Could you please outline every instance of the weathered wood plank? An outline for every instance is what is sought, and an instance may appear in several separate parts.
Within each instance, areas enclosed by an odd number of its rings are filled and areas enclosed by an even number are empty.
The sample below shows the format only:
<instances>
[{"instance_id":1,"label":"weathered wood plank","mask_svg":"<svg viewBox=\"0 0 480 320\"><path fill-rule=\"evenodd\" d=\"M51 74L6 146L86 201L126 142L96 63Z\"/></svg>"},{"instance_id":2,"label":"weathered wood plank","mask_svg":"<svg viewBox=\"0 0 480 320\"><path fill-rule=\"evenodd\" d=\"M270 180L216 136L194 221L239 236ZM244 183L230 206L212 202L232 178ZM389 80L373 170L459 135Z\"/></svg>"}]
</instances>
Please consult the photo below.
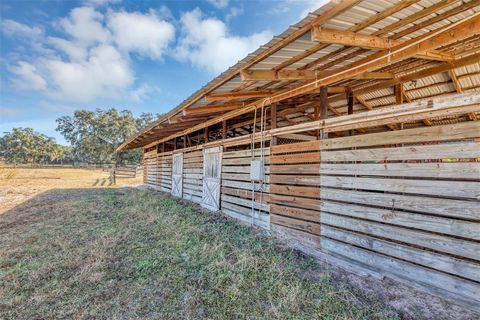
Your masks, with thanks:
<instances>
[{"instance_id":1,"label":"weathered wood plank","mask_svg":"<svg viewBox=\"0 0 480 320\"><path fill-rule=\"evenodd\" d=\"M320 233L320 225L317 223L309 222L278 215L270 213L270 220L272 224L282 225L291 228L311 233L317 235L321 234Z\"/></svg>"},{"instance_id":2,"label":"weathered wood plank","mask_svg":"<svg viewBox=\"0 0 480 320\"><path fill-rule=\"evenodd\" d=\"M316 187L302 187L287 185L276 185L272 184L271 186L270 184L270 190L271 194L277 194L297 196L304 197L320 198L320 188Z\"/></svg>"},{"instance_id":3,"label":"weathered wood plank","mask_svg":"<svg viewBox=\"0 0 480 320\"><path fill-rule=\"evenodd\" d=\"M304 164L282 165L270 165L270 173L273 174L319 174L320 172L320 164L316 163L318 164Z\"/></svg>"},{"instance_id":4,"label":"weathered wood plank","mask_svg":"<svg viewBox=\"0 0 480 320\"><path fill-rule=\"evenodd\" d=\"M323 151L321 155L324 162L335 161L381 161L404 160L446 159L469 158L480 158L480 142L459 142L457 143L447 143L432 145L420 145L400 147L378 148L347 150L327 151Z\"/></svg>"},{"instance_id":5,"label":"weathered wood plank","mask_svg":"<svg viewBox=\"0 0 480 320\"><path fill-rule=\"evenodd\" d=\"M325 225L321 225L321 236L327 237L361 247L384 254L442 271L480 282L480 264L474 263L468 261L420 249L378 239L364 235L354 233Z\"/></svg>"},{"instance_id":6,"label":"weathered wood plank","mask_svg":"<svg viewBox=\"0 0 480 320\"><path fill-rule=\"evenodd\" d=\"M322 248L345 256L365 264L374 266L383 270L388 273L392 273L400 277L408 279L429 286L433 286L450 292L460 296L472 303L475 301L480 302L480 286L476 283L419 266L406 262L388 257L378 254L333 240L326 238L322 238Z\"/></svg>"},{"instance_id":7,"label":"weathered wood plank","mask_svg":"<svg viewBox=\"0 0 480 320\"><path fill-rule=\"evenodd\" d=\"M415 211L432 214L456 218L471 220L480 220L479 202L474 200L459 200L429 197L393 194L378 192L347 190L326 188L322 188L321 197L323 199L356 203L361 204L391 208L393 207L404 210Z\"/></svg>"},{"instance_id":8,"label":"weathered wood plank","mask_svg":"<svg viewBox=\"0 0 480 320\"><path fill-rule=\"evenodd\" d=\"M320 166L320 172L323 174L340 175L359 175L382 176L424 177L429 178L471 179L475 179L480 180L480 162L460 162L450 163L447 162L443 163L380 163L376 164L356 163L348 163L344 164L338 163L322 163Z\"/></svg>"},{"instance_id":9,"label":"weathered wood plank","mask_svg":"<svg viewBox=\"0 0 480 320\"><path fill-rule=\"evenodd\" d=\"M319 151L314 153L304 153L300 154L282 155L275 155L270 157L270 163L273 164L284 164L305 163L311 163L320 162L321 159Z\"/></svg>"},{"instance_id":10,"label":"weathered wood plank","mask_svg":"<svg viewBox=\"0 0 480 320\"><path fill-rule=\"evenodd\" d=\"M321 182L320 176L308 175L303 176L297 175L274 175L270 176L270 183L275 184L284 184L295 185L316 186L320 186L320 182Z\"/></svg>"},{"instance_id":11,"label":"weathered wood plank","mask_svg":"<svg viewBox=\"0 0 480 320\"><path fill-rule=\"evenodd\" d=\"M291 207L283 206L284 205L270 204L270 212L276 214L290 217L296 219L300 219L319 223L320 219L320 210L311 210Z\"/></svg>"},{"instance_id":12,"label":"weathered wood plank","mask_svg":"<svg viewBox=\"0 0 480 320\"><path fill-rule=\"evenodd\" d=\"M246 199L222 194L221 196L221 200L232 204L239 205L249 208L251 208L252 204L252 202L250 199ZM261 202L259 197L258 199L255 199L254 206L254 208L258 210L262 210L268 212L270 211L270 205L263 200L263 198Z\"/></svg>"},{"instance_id":13,"label":"weathered wood plank","mask_svg":"<svg viewBox=\"0 0 480 320\"><path fill-rule=\"evenodd\" d=\"M344 137L319 140L321 145L321 150L328 150L344 148L359 147L393 144L420 143L435 141L444 141L461 139L476 138L480 136L480 124L475 120L470 122L465 122L449 125L425 127L419 128L367 134Z\"/></svg>"},{"instance_id":14,"label":"weathered wood plank","mask_svg":"<svg viewBox=\"0 0 480 320\"><path fill-rule=\"evenodd\" d=\"M243 198L250 199L252 195L252 191L250 190L232 188L226 187L222 187L221 190L222 194L225 194ZM268 202L270 199L270 194L266 193L255 192L254 194L255 198L256 199L260 199L260 197L264 200L262 201Z\"/></svg>"},{"instance_id":15,"label":"weathered wood plank","mask_svg":"<svg viewBox=\"0 0 480 320\"><path fill-rule=\"evenodd\" d=\"M290 196L286 195L282 195L270 194L270 203L275 204L293 207L303 208L304 209L319 210L321 201L318 199Z\"/></svg>"},{"instance_id":16,"label":"weathered wood plank","mask_svg":"<svg viewBox=\"0 0 480 320\"><path fill-rule=\"evenodd\" d=\"M480 240L480 223L427 215L388 209L382 209L345 203L339 203L328 201L322 201L320 208L322 212L328 212L363 219L372 220L389 224L446 234L471 239Z\"/></svg>"},{"instance_id":17,"label":"weathered wood plank","mask_svg":"<svg viewBox=\"0 0 480 320\"><path fill-rule=\"evenodd\" d=\"M454 255L468 258L480 261L480 243L445 236L423 231L418 231L391 225L382 224L378 222L368 221L331 214L326 212L322 212L320 217L321 223L358 232L361 232L373 236L385 238L431 249L440 252L448 253Z\"/></svg>"},{"instance_id":18,"label":"weathered wood plank","mask_svg":"<svg viewBox=\"0 0 480 320\"><path fill-rule=\"evenodd\" d=\"M430 180L396 179L368 178L362 177L348 177L326 176L320 176L321 186L352 189L358 189L380 191L429 195L434 195L438 196L467 198L480 200L480 182L450 181ZM273 176L270 181L274 183Z\"/></svg>"},{"instance_id":19,"label":"weathered wood plank","mask_svg":"<svg viewBox=\"0 0 480 320\"><path fill-rule=\"evenodd\" d=\"M299 152L314 151L320 151L320 141L307 141L309 142L304 142L289 144L273 146L271 148L271 154L276 154L276 155L280 154L289 153Z\"/></svg>"}]
</instances>

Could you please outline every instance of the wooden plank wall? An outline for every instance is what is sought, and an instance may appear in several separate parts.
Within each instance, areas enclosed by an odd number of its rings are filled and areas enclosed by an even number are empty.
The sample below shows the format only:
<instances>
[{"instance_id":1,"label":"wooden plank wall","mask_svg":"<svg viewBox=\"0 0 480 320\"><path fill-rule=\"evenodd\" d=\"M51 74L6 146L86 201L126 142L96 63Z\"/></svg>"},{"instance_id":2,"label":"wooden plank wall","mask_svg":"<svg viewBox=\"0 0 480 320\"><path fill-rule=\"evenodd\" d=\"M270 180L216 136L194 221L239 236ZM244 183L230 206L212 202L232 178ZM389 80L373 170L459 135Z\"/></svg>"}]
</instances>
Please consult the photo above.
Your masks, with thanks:
<instances>
[{"instance_id":1,"label":"wooden plank wall","mask_svg":"<svg viewBox=\"0 0 480 320\"><path fill-rule=\"evenodd\" d=\"M446 126L414 129L331 139L321 143L321 200L320 213L322 250L344 256L357 262L424 286L433 287L443 292L448 292L466 301L480 302L480 143L472 138L480 137L479 125L475 121Z\"/></svg>"},{"instance_id":2,"label":"wooden plank wall","mask_svg":"<svg viewBox=\"0 0 480 320\"><path fill-rule=\"evenodd\" d=\"M270 161L270 180L271 184L270 205L270 210L272 229L285 235L292 240L298 241L305 247L319 249L320 241L320 161L320 141L315 141L304 142L272 146Z\"/></svg>"},{"instance_id":3,"label":"wooden plank wall","mask_svg":"<svg viewBox=\"0 0 480 320\"><path fill-rule=\"evenodd\" d=\"M158 177L158 173L157 154L156 150L155 150L144 153L143 159L144 163L144 171L143 175L144 183L149 186L155 188L159 187L157 181Z\"/></svg>"},{"instance_id":4,"label":"wooden plank wall","mask_svg":"<svg viewBox=\"0 0 480 320\"><path fill-rule=\"evenodd\" d=\"M157 165L159 169L158 179L158 183L161 191L171 193L171 186L172 164L172 152L165 152L167 153L158 154L157 161Z\"/></svg>"},{"instance_id":5,"label":"wooden plank wall","mask_svg":"<svg viewBox=\"0 0 480 320\"><path fill-rule=\"evenodd\" d=\"M183 160L183 198L197 203L201 203L202 195L203 171L203 154L202 150L197 150L195 151L189 151L184 153Z\"/></svg>"},{"instance_id":6,"label":"wooden plank wall","mask_svg":"<svg viewBox=\"0 0 480 320\"><path fill-rule=\"evenodd\" d=\"M369 134L276 146L272 147L270 174L271 192L270 196L272 229L304 245L306 249L314 248L335 257L343 257L345 261L410 283L473 306L480 306L480 126L477 121L457 124Z\"/></svg>"},{"instance_id":7,"label":"wooden plank wall","mask_svg":"<svg viewBox=\"0 0 480 320\"><path fill-rule=\"evenodd\" d=\"M264 148L265 162L265 182L262 187L264 192L259 191L260 186L258 182L255 185L255 201L254 205L255 211L254 218L252 221L252 184L250 178L250 165L252 154L252 150L232 151L223 152L222 165L221 209L223 213L249 224L253 221L254 225L267 229L270 227L269 209L269 181L270 177L269 172L269 160L270 148ZM261 151L256 148L255 153L256 159L259 159Z\"/></svg>"}]
</instances>

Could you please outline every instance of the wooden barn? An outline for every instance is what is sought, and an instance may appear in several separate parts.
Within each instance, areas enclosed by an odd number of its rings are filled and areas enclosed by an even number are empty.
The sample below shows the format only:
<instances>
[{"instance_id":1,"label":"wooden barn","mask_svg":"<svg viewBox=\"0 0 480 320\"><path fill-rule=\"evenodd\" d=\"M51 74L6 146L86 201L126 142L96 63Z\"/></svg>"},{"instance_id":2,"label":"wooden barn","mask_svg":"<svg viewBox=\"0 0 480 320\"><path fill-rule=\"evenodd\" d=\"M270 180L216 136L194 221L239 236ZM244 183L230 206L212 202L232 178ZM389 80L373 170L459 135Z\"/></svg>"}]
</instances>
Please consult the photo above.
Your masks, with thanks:
<instances>
[{"instance_id":1,"label":"wooden barn","mask_svg":"<svg viewBox=\"0 0 480 320\"><path fill-rule=\"evenodd\" d=\"M329 2L224 72L157 121L119 147L119 151L140 147L144 149L144 183L154 188L198 203L209 210L218 211L252 225L269 230L292 246L354 272L392 278L480 311L480 121L480 0L344 0Z\"/></svg>"}]
</instances>

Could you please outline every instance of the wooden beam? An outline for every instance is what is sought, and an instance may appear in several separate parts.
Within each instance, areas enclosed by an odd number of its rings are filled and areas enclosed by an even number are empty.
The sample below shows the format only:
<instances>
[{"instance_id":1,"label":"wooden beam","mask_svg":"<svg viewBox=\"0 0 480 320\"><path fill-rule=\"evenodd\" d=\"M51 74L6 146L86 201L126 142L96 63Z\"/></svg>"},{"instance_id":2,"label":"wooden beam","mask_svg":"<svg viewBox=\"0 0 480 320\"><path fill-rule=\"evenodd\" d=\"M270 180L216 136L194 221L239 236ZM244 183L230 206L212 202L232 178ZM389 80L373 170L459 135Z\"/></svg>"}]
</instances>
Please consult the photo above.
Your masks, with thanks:
<instances>
[{"instance_id":1,"label":"wooden beam","mask_svg":"<svg viewBox=\"0 0 480 320\"><path fill-rule=\"evenodd\" d=\"M400 45L403 43L402 41L376 36L362 34L350 31L345 31L318 27L314 27L311 34L312 41L316 41L324 43L334 44L338 44L346 46L350 46L376 50L388 50ZM451 61L454 57L450 54L449 54L433 50L428 52L418 54L417 57L430 60Z\"/></svg>"},{"instance_id":2,"label":"wooden beam","mask_svg":"<svg viewBox=\"0 0 480 320\"><path fill-rule=\"evenodd\" d=\"M183 110L183 116L192 115L210 113L212 113L221 112L234 110L240 108L244 106L243 104L230 104L226 105L217 105L198 107L194 108L186 109Z\"/></svg>"},{"instance_id":3,"label":"wooden beam","mask_svg":"<svg viewBox=\"0 0 480 320\"><path fill-rule=\"evenodd\" d=\"M293 80L312 80L317 79L320 73L318 70L296 69L283 69L278 71L272 70L248 69L250 70L242 70L240 74L243 81L270 81ZM365 72L351 78L354 79L394 79L394 74L390 72ZM345 92L345 87L329 87L329 93Z\"/></svg>"},{"instance_id":4,"label":"wooden beam","mask_svg":"<svg viewBox=\"0 0 480 320\"><path fill-rule=\"evenodd\" d=\"M351 79L360 80L381 79L394 79L395 76L394 73L390 72L364 72L364 73L357 75L351 78Z\"/></svg>"},{"instance_id":5,"label":"wooden beam","mask_svg":"<svg viewBox=\"0 0 480 320\"><path fill-rule=\"evenodd\" d=\"M206 95L205 98L208 101L229 100L240 99L254 98L270 96L274 92L266 90L268 91L256 91L234 92L230 92L214 93Z\"/></svg>"},{"instance_id":6,"label":"wooden beam","mask_svg":"<svg viewBox=\"0 0 480 320\"><path fill-rule=\"evenodd\" d=\"M363 94L374 91L390 87L396 85L394 84L402 83L430 76L436 74L449 71L454 69L476 63L480 60L480 52L448 63L445 63L428 68L413 72L405 76L398 77L392 80L389 80L366 87L362 87L361 89L352 88L355 95ZM332 97L334 99L330 102L337 100Z\"/></svg>"}]
</instances>

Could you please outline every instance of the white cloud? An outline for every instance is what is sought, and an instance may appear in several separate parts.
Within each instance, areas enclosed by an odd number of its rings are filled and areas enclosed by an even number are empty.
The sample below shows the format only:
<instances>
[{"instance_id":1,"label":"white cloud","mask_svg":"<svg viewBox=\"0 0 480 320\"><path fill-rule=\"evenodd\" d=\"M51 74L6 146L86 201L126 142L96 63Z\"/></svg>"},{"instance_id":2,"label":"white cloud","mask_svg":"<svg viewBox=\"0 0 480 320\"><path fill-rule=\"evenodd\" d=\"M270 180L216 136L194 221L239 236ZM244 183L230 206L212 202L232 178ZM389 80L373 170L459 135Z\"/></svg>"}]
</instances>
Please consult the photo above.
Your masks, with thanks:
<instances>
[{"instance_id":1,"label":"white cloud","mask_svg":"<svg viewBox=\"0 0 480 320\"><path fill-rule=\"evenodd\" d=\"M264 31L260 33L255 33L249 36L233 36L229 34L227 26L220 20L213 18L204 18L201 11L198 8L192 11L184 13L181 17L182 36L179 41L176 51L178 59L190 61L193 64L216 74L220 73L251 52L255 50L261 45L271 39L272 35L270 31Z\"/></svg>"},{"instance_id":2,"label":"white cloud","mask_svg":"<svg viewBox=\"0 0 480 320\"><path fill-rule=\"evenodd\" d=\"M1 22L2 30L5 34L6 34L10 36L17 36L24 37L30 39L41 36L43 33L41 29L37 27L30 27L24 24L11 20L5 20Z\"/></svg>"},{"instance_id":3,"label":"white cloud","mask_svg":"<svg viewBox=\"0 0 480 320\"><path fill-rule=\"evenodd\" d=\"M215 7L219 9L222 9L227 7L229 3L229 0L205 0L209 3Z\"/></svg>"},{"instance_id":4,"label":"white cloud","mask_svg":"<svg viewBox=\"0 0 480 320\"><path fill-rule=\"evenodd\" d=\"M47 42L55 47L60 50L67 54L70 59L74 61L80 61L85 59L87 54L87 52L86 48L71 41L66 40L62 38L54 37L48 37Z\"/></svg>"},{"instance_id":5,"label":"white cloud","mask_svg":"<svg viewBox=\"0 0 480 320\"><path fill-rule=\"evenodd\" d=\"M104 15L90 7L81 7L79 8L74 8L71 12L69 17L61 19L59 24L63 29L63 31L70 35L80 43L87 46L96 44L97 43L105 43L109 41L110 37L110 33L103 25Z\"/></svg>"},{"instance_id":6,"label":"white cloud","mask_svg":"<svg viewBox=\"0 0 480 320\"><path fill-rule=\"evenodd\" d=\"M175 27L170 23L157 17L155 13L151 11L147 14L143 14L135 12L131 13L121 11L119 12L110 12L108 16L108 26L112 31L114 37L114 41L120 49L128 52L133 51L149 57L155 59L161 58L169 44L174 39L175 33Z\"/></svg>"},{"instance_id":7,"label":"white cloud","mask_svg":"<svg viewBox=\"0 0 480 320\"><path fill-rule=\"evenodd\" d=\"M36 66L24 61L20 61L17 65L9 67L9 71L18 77L13 80L15 85L19 88L24 89L31 89L39 91L46 90L47 88L47 83L44 78L40 74Z\"/></svg>"},{"instance_id":8,"label":"white cloud","mask_svg":"<svg viewBox=\"0 0 480 320\"><path fill-rule=\"evenodd\" d=\"M103 97L113 97L134 83L134 76L129 66L128 62L114 47L107 45L101 45L91 49L86 60L77 62L68 62L57 59L49 59L42 61L49 78L53 96L64 99L79 101L90 101L96 98Z\"/></svg>"},{"instance_id":9,"label":"white cloud","mask_svg":"<svg viewBox=\"0 0 480 320\"><path fill-rule=\"evenodd\" d=\"M8 70L14 75L12 82L19 88L43 92L46 96L68 101L80 101L85 102L104 97L130 98L137 102L148 98L149 94L155 91L154 87L145 85L134 88L135 76L131 64L130 54L135 53L157 59L162 57L170 41L174 40L175 32L174 25L158 16L169 13L163 9L157 13L152 11L144 14L136 12L130 13L123 11L114 12L110 11L105 15L91 7L80 7L72 10L69 15L59 20L56 25L59 30L64 32L64 36L41 37L42 48L54 48L47 54L40 54L13 64ZM30 47L35 47L33 42Z\"/></svg>"}]
</instances>

